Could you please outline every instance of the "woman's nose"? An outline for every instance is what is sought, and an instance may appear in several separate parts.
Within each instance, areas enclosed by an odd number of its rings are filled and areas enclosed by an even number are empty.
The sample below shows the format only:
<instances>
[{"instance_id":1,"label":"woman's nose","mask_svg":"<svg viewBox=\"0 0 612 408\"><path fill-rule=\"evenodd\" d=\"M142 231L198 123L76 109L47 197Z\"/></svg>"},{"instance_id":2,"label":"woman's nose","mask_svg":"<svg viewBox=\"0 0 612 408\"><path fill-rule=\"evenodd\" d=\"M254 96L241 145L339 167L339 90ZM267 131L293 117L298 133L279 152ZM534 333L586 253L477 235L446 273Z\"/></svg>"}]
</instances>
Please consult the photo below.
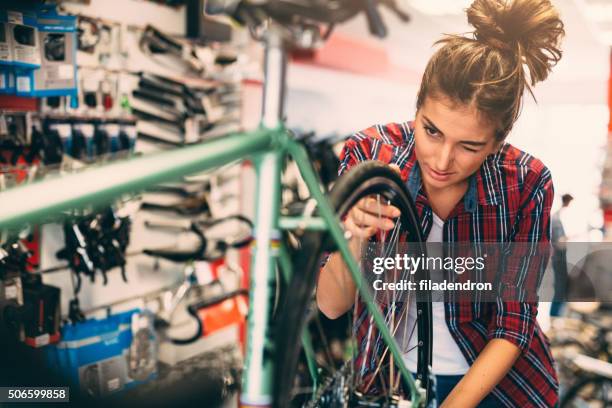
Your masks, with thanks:
<instances>
[{"instance_id":1,"label":"woman's nose","mask_svg":"<svg viewBox=\"0 0 612 408\"><path fill-rule=\"evenodd\" d=\"M438 153L436 160L436 166L435 170L437 171L444 172L449 170L451 163L452 165L453 147L449 144L444 144Z\"/></svg>"}]
</instances>

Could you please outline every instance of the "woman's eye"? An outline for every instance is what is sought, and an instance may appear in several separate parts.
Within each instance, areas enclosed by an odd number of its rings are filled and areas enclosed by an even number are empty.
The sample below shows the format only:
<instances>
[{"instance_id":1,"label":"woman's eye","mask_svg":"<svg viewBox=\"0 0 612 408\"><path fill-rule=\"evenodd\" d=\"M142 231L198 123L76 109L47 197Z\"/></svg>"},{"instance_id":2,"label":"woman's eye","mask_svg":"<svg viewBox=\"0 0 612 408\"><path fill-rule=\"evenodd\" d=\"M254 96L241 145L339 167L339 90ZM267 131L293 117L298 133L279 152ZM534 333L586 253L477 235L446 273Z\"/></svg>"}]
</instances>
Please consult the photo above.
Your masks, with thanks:
<instances>
[{"instance_id":1,"label":"woman's eye","mask_svg":"<svg viewBox=\"0 0 612 408\"><path fill-rule=\"evenodd\" d=\"M429 136L433 136L436 137L440 134L438 134L438 130L428 126L424 126L424 128L426 132Z\"/></svg>"}]
</instances>

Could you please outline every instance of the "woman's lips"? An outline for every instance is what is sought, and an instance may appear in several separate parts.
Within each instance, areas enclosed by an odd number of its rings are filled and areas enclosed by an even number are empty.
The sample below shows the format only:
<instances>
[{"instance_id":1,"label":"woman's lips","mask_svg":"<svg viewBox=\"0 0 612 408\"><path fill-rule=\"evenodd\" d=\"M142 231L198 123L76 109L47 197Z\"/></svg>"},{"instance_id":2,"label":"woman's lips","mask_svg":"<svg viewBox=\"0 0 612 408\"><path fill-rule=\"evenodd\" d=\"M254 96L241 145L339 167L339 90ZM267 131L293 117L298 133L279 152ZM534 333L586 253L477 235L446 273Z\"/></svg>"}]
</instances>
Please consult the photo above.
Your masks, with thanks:
<instances>
[{"instance_id":1,"label":"woman's lips","mask_svg":"<svg viewBox=\"0 0 612 408\"><path fill-rule=\"evenodd\" d=\"M431 167L427 166L427 168L428 172L433 179L439 181L446 181L450 178L453 173L451 172L438 172L432 169Z\"/></svg>"}]
</instances>

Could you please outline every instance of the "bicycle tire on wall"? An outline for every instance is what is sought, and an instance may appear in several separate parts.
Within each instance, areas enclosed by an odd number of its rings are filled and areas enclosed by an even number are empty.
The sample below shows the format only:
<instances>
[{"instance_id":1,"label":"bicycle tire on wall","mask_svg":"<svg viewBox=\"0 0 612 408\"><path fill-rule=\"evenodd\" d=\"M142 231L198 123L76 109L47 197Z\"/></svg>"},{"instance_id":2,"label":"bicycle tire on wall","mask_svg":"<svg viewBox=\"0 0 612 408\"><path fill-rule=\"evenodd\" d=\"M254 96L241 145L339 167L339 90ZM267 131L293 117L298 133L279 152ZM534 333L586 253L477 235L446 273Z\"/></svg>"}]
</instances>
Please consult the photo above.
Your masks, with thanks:
<instances>
[{"instance_id":1,"label":"bicycle tire on wall","mask_svg":"<svg viewBox=\"0 0 612 408\"><path fill-rule=\"evenodd\" d=\"M281 313L276 328L275 379L275 407L291 407L292 391L297 373L298 362L302 352L300 337L303 329L307 325L309 313L313 303L313 293L321 264L322 255L329 250L330 237L321 233L309 233L302 239L302 250L293 255L294 274L281 301ZM380 162L370 161L358 164L339 179L329 195L330 203L340 218L362 198L374 195L382 196L401 211L400 222L410 241L416 243L424 251L424 239L420 230L416 208L401 178L388 166ZM421 301L417 303L418 317L416 325L419 344L417 373L422 385L428 392L427 398L430 398L429 369L432 357L431 326L431 301L430 294L426 292L424 299L429 301ZM416 275L416 279L429 279L429 272L421 269Z\"/></svg>"}]
</instances>

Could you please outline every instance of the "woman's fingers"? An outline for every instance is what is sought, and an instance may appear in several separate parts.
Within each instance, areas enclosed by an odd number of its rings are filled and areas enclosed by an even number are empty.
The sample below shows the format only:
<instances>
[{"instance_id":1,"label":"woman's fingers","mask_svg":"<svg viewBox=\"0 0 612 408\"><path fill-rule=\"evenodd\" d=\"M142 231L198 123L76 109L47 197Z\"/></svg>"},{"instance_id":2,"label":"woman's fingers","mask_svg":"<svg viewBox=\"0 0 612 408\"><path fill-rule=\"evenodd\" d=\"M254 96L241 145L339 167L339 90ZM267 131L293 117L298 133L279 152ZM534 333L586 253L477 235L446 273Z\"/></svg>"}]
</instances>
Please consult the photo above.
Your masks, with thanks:
<instances>
[{"instance_id":1,"label":"woman's fingers","mask_svg":"<svg viewBox=\"0 0 612 408\"><path fill-rule=\"evenodd\" d=\"M356 224L350 216L345 220L345 228L352 233L353 236L358 238L367 239L376 233L377 229L374 227L363 227Z\"/></svg>"},{"instance_id":2,"label":"woman's fingers","mask_svg":"<svg viewBox=\"0 0 612 408\"><path fill-rule=\"evenodd\" d=\"M355 236L362 238L368 238L375 234L379 230L387 231L394 228L396 222L394 219L400 216L401 212L398 208L391 205L385 204L386 199L378 197L367 197L360 200L349 212L345 220L345 227ZM394 171L399 171L399 167L395 166Z\"/></svg>"},{"instance_id":3,"label":"woman's fingers","mask_svg":"<svg viewBox=\"0 0 612 408\"><path fill-rule=\"evenodd\" d=\"M357 202L356 208L363 212L371 214L378 217L396 218L401 214L399 208L389 205L385 204L379 199L371 197L367 197Z\"/></svg>"},{"instance_id":4,"label":"woman's fingers","mask_svg":"<svg viewBox=\"0 0 612 408\"><path fill-rule=\"evenodd\" d=\"M395 164L390 164L389 167L395 172L399 175L401 176L401 171L399 166Z\"/></svg>"},{"instance_id":5,"label":"woman's fingers","mask_svg":"<svg viewBox=\"0 0 612 408\"><path fill-rule=\"evenodd\" d=\"M387 230L391 230L395 226L395 222L389 218L384 217L380 217L364 211L361 211L359 208L355 207L350 212L349 216L356 225L363 228L366 227L373 227L377 229Z\"/></svg>"}]
</instances>

